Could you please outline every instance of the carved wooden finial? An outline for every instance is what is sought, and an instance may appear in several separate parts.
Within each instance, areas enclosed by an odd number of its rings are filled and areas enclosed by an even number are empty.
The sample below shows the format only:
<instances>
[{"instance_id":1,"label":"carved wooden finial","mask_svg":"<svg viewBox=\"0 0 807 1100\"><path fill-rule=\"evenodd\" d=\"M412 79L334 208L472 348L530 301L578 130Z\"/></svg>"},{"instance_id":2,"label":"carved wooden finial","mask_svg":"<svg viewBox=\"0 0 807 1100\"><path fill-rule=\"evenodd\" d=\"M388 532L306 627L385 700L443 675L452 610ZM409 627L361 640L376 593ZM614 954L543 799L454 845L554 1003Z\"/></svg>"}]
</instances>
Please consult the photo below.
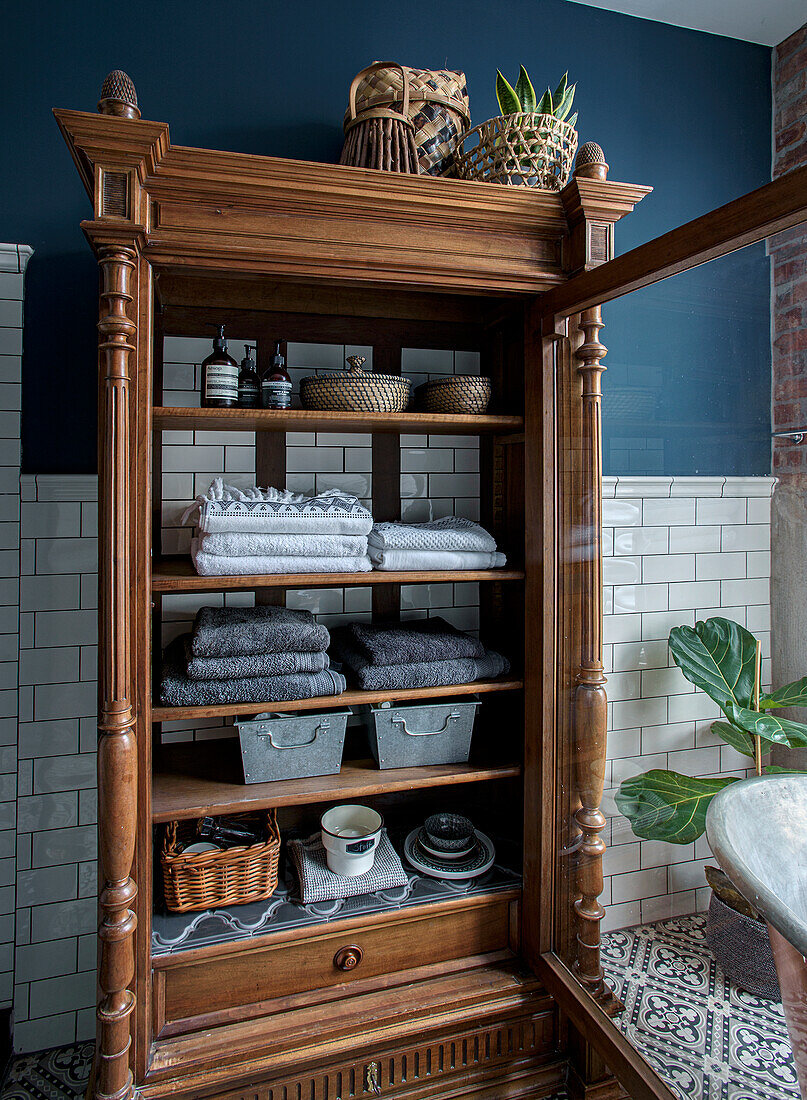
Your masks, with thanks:
<instances>
[{"instance_id":1,"label":"carved wooden finial","mask_svg":"<svg viewBox=\"0 0 807 1100\"><path fill-rule=\"evenodd\" d=\"M134 84L128 74L121 70L113 70L107 76L103 83L98 108L99 113L125 118L139 119L141 115L138 105L137 94Z\"/></svg>"},{"instance_id":2,"label":"carved wooden finial","mask_svg":"<svg viewBox=\"0 0 807 1100\"><path fill-rule=\"evenodd\" d=\"M578 151L575 165L574 176L578 177L591 178L603 180L607 179L608 167L602 148L596 142L587 142Z\"/></svg>"}]
</instances>

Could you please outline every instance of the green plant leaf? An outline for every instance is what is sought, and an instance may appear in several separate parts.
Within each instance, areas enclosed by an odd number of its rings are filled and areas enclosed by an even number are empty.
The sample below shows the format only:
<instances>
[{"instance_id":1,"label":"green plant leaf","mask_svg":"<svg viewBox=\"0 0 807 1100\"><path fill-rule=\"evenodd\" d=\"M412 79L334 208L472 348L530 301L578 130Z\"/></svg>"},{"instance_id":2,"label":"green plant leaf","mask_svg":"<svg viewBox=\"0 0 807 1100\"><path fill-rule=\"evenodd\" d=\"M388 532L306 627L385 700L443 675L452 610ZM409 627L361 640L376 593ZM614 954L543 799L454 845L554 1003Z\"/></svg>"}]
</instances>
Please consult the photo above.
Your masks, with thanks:
<instances>
[{"instance_id":1,"label":"green plant leaf","mask_svg":"<svg viewBox=\"0 0 807 1100\"><path fill-rule=\"evenodd\" d=\"M520 110L529 113L535 111L536 105L536 94L527 72L523 65L520 68L519 77L515 87L515 92L518 98L520 105Z\"/></svg>"},{"instance_id":2,"label":"green plant leaf","mask_svg":"<svg viewBox=\"0 0 807 1100\"><path fill-rule=\"evenodd\" d=\"M712 723L710 732L720 737L729 745L742 754L753 759L755 755L754 748L754 741L752 735L726 721L719 720Z\"/></svg>"},{"instance_id":3,"label":"green plant leaf","mask_svg":"<svg viewBox=\"0 0 807 1100\"><path fill-rule=\"evenodd\" d=\"M793 748L800 747L807 747L807 725L752 710L738 705L730 700L723 705L724 712L732 723L749 733L757 735L765 740Z\"/></svg>"},{"instance_id":4,"label":"green plant leaf","mask_svg":"<svg viewBox=\"0 0 807 1100\"><path fill-rule=\"evenodd\" d=\"M497 98L502 115L506 115L514 113L519 113L521 109L519 98L515 91L503 75L501 71L497 70L496 85L496 92Z\"/></svg>"},{"instance_id":5,"label":"green plant leaf","mask_svg":"<svg viewBox=\"0 0 807 1100\"><path fill-rule=\"evenodd\" d=\"M623 781L616 795L616 804L621 813L630 821L633 831L638 837L682 844L693 842L704 832L706 811L711 800L717 792L736 780L732 777L712 779L694 778L675 772L655 769Z\"/></svg>"},{"instance_id":6,"label":"green plant leaf","mask_svg":"<svg viewBox=\"0 0 807 1100\"><path fill-rule=\"evenodd\" d=\"M563 76L553 95L553 102L560 103L566 91L568 82L568 70Z\"/></svg>"},{"instance_id":7,"label":"green plant leaf","mask_svg":"<svg viewBox=\"0 0 807 1100\"><path fill-rule=\"evenodd\" d=\"M576 84L570 86L565 92L561 100L553 100L557 105L555 109L555 116L561 120L565 119L571 109L574 99Z\"/></svg>"},{"instance_id":8,"label":"green plant leaf","mask_svg":"<svg viewBox=\"0 0 807 1100\"><path fill-rule=\"evenodd\" d=\"M547 87L536 109L539 114L553 114L553 101L550 89Z\"/></svg>"},{"instance_id":9,"label":"green plant leaf","mask_svg":"<svg viewBox=\"0 0 807 1100\"><path fill-rule=\"evenodd\" d=\"M759 702L760 709L774 709L786 707L807 705L807 676L792 683L785 685L773 693L762 695Z\"/></svg>"},{"instance_id":10,"label":"green plant leaf","mask_svg":"<svg viewBox=\"0 0 807 1100\"><path fill-rule=\"evenodd\" d=\"M773 765L767 765L764 769L765 774L807 774L806 770Z\"/></svg>"},{"instance_id":11,"label":"green plant leaf","mask_svg":"<svg viewBox=\"0 0 807 1100\"><path fill-rule=\"evenodd\" d=\"M675 662L689 681L702 689L731 717L725 709L725 704L729 701L747 709L751 704L754 687L756 640L746 629L731 620L716 617L697 623L695 627L681 626L671 629L669 637L669 647Z\"/></svg>"},{"instance_id":12,"label":"green plant leaf","mask_svg":"<svg viewBox=\"0 0 807 1100\"><path fill-rule=\"evenodd\" d=\"M574 128L576 125L578 117L578 113L576 111L567 121L568 125Z\"/></svg>"}]
</instances>

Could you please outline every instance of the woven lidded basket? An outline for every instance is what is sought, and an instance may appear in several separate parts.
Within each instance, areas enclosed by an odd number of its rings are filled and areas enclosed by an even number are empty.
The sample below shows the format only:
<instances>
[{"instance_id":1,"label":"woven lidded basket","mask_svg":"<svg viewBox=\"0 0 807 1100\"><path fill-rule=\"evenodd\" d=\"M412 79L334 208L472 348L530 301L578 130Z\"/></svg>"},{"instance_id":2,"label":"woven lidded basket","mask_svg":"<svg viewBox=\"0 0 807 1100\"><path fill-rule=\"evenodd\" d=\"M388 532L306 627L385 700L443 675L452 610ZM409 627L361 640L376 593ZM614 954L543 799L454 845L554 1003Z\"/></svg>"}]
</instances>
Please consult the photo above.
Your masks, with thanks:
<instances>
[{"instance_id":1,"label":"woven lidded basket","mask_svg":"<svg viewBox=\"0 0 807 1100\"><path fill-rule=\"evenodd\" d=\"M196 835L195 821L171 822L166 826L160 858L166 906L170 911L179 912L202 910L217 906L240 904L269 898L277 888L280 839L275 810L270 810L265 814L243 815L243 821L258 822L266 827L267 839L257 844L214 851L184 854L182 848L193 841Z\"/></svg>"},{"instance_id":2,"label":"woven lidded basket","mask_svg":"<svg viewBox=\"0 0 807 1100\"><path fill-rule=\"evenodd\" d=\"M578 138L577 132L566 122L549 115L536 113L516 113L494 118L466 132L455 154L457 171L460 178L512 185L524 185L549 190L560 190L565 186L571 174Z\"/></svg>"},{"instance_id":3,"label":"woven lidded basket","mask_svg":"<svg viewBox=\"0 0 807 1100\"><path fill-rule=\"evenodd\" d=\"M357 122L391 113L391 117L404 117L411 123L420 175L454 175L454 153L462 133L470 123L470 111L465 74L459 71L419 69L390 62L380 62L369 67L357 75L351 88L349 108L345 116L344 126L347 140ZM357 137L346 141L341 163L369 166L367 148L360 157Z\"/></svg>"},{"instance_id":4,"label":"woven lidded basket","mask_svg":"<svg viewBox=\"0 0 807 1100\"><path fill-rule=\"evenodd\" d=\"M409 404L411 387L409 379L395 375L386 375L363 370L364 356L351 356L346 360L351 366L349 371L320 376L311 376L301 379L300 386L301 403L304 409L326 411L356 411L397 412L404 411Z\"/></svg>"},{"instance_id":5,"label":"woven lidded basket","mask_svg":"<svg viewBox=\"0 0 807 1100\"><path fill-rule=\"evenodd\" d=\"M777 1001L782 1000L767 926L764 922L742 914L728 906L713 893L711 898L706 925L706 942L726 976L736 985L755 996Z\"/></svg>"},{"instance_id":6,"label":"woven lidded basket","mask_svg":"<svg viewBox=\"0 0 807 1100\"><path fill-rule=\"evenodd\" d=\"M457 375L428 381L419 386L416 391L416 403L419 409L426 412L463 414L482 414L487 410L492 394L491 378L473 375Z\"/></svg>"}]
</instances>

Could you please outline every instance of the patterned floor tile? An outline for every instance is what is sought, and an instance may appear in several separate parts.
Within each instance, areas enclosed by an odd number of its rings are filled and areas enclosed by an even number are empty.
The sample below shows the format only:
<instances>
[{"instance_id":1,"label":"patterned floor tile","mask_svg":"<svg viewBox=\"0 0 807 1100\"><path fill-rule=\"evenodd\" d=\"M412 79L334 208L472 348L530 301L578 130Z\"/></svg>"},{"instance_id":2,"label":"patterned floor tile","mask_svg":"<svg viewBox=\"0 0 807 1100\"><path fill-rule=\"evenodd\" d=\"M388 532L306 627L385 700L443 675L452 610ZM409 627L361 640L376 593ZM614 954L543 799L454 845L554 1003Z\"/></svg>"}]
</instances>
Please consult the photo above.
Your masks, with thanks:
<instances>
[{"instance_id":1,"label":"patterned floor tile","mask_svg":"<svg viewBox=\"0 0 807 1100\"><path fill-rule=\"evenodd\" d=\"M73 1100L84 1096L89 1078L95 1043L91 1041L14 1058L0 1092L0 1100Z\"/></svg>"},{"instance_id":2,"label":"patterned floor tile","mask_svg":"<svg viewBox=\"0 0 807 1100\"><path fill-rule=\"evenodd\" d=\"M705 915L671 918L651 925L608 933L603 938L603 964L609 980L626 1009L617 1021L625 1037L639 1050L680 1100L801 1100L781 1005L751 995L731 985L715 962L704 940Z\"/></svg>"}]
</instances>

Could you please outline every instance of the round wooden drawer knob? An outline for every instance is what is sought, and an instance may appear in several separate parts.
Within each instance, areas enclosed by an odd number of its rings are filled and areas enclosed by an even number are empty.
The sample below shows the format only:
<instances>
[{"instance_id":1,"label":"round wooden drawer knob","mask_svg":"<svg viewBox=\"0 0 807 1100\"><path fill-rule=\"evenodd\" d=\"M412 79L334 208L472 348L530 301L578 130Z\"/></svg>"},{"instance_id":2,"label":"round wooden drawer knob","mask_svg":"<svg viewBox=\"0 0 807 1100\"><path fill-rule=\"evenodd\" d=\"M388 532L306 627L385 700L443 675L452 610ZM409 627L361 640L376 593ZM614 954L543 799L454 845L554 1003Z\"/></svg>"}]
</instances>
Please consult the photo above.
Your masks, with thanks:
<instances>
[{"instance_id":1,"label":"round wooden drawer knob","mask_svg":"<svg viewBox=\"0 0 807 1100\"><path fill-rule=\"evenodd\" d=\"M363 952L362 948L356 945L350 945L341 948L337 951L334 957L334 966L343 971L351 971L359 965L363 957Z\"/></svg>"}]
</instances>

